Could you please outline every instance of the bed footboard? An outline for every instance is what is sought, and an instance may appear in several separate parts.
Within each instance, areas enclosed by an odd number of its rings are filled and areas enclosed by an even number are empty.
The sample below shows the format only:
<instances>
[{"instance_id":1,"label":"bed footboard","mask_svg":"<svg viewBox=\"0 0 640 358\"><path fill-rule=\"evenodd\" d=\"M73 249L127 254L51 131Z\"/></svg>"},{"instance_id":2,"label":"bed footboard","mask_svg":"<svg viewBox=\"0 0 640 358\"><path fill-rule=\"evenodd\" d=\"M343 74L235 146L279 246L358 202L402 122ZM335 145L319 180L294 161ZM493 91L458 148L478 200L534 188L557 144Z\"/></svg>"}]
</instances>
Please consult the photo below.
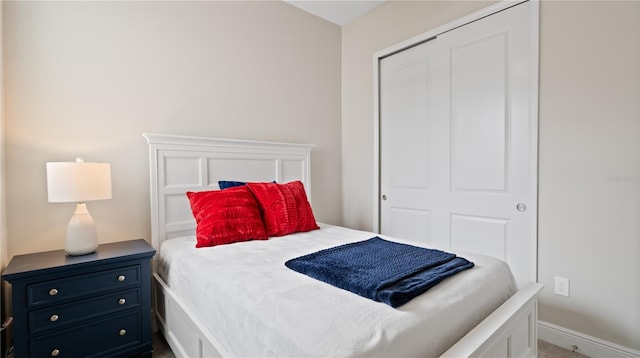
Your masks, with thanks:
<instances>
[{"instance_id":1,"label":"bed footboard","mask_svg":"<svg viewBox=\"0 0 640 358\"><path fill-rule=\"evenodd\" d=\"M156 323L172 350L176 357L195 358L228 357L221 345L217 341L198 320L196 315L187 308L176 294L171 290L157 273L153 274L153 283L155 306L155 313Z\"/></svg>"},{"instance_id":2,"label":"bed footboard","mask_svg":"<svg viewBox=\"0 0 640 358\"><path fill-rule=\"evenodd\" d=\"M521 289L447 351L440 357L537 357L537 294L542 288L542 284L533 283Z\"/></svg>"},{"instance_id":3,"label":"bed footboard","mask_svg":"<svg viewBox=\"0 0 640 358\"><path fill-rule=\"evenodd\" d=\"M537 357L537 296L543 285L539 284L533 283L520 290L442 355L442 357ZM178 296L170 289L158 274L154 274L154 290L156 323L173 351L176 357L195 358L225 357L229 356L220 344L199 321L196 315L189 311Z\"/></svg>"}]
</instances>

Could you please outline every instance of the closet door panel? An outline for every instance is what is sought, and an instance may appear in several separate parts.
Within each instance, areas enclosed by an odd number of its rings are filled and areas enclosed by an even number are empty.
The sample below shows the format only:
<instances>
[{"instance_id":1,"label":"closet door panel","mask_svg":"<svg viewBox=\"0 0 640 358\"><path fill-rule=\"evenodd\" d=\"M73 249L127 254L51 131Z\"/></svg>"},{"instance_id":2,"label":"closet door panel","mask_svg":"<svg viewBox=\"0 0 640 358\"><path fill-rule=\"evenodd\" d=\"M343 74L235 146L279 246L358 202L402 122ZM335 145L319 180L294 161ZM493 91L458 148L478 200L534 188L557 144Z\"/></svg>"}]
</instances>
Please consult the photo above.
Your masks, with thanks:
<instances>
[{"instance_id":1,"label":"closet door panel","mask_svg":"<svg viewBox=\"0 0 640 358\"><path fill-rule=\"evenodd\" d=\"M415 161L415 157L426 158L430 156L427 137L431 134L428 127L429 121L427 110L429 106L427 92L429 61L421 62L396 69L389 75L391 100L390 115L394 118L394 122L390 125L390 142L392 143L389 163L391 167L391 185L395 188L406 188L428 190L429 186L429 160Z\"/></svg>"},{"instance_id":2,"label":"closet door panel","mask_svg":"<svg viewBox=\"0 0 640 358\"><path fill-rule=\"evenodd\" d=\"M449 175L449 187L446 194L441 197L444 204L434 202L434 207L442 207L448 213L448 222L440 222L449 231L446 235L451 249L486 254L505 260L510 266L518 283L535 281L535 262L531 263L536 241L532 225L535 221L535 193L534 182L536 173L534 161L536 148L532 133L535 119L531 117L532 96L533 64L530 3L526 2L445 33L438 37L439 45L446 50L450 67L446 70L450 75L450 148L448 168L442 175Z\"/></svg>"},{"instance_id":3,"label":"closet door panel","mask_svg":"<svg viewBox=\"0 0 640 358\"><path fill-rule=\"evenodd\" d=\"M452 172L451 182L452 190L499 191L506 191L508 136L506 85L508 81L507 51L506 33L501 33L485 38L474 40L451 49L451 99L452 105L451 122Z\"/></svg>"},{"instance_id":4,"label":"closet door panel","mask_svg":"<svg viewBox=\"0 0 640 358\"><path fill-rule=\"evenodd\" d=\"M389 211L389 216L390 226L394 228L393 236L401 238L428 237L432 225L431 221L432 217L430 210L418 209L411 209L396 207L392 207Z\"/></svg>"},{"instance_id":5,"label":"closet door panel","mask_svg":"<svg viewBox=\"0 0 640 358\"><path fill-rule=\"evenodd\" d=\"M380 224L383 233L406 239L414 239L427 244L433 235L431 210L434 170L432 161L433 153L432 129L434 114L434 105L431 101L434 97L433 91L439 89L436 85L437 77L443 77L436 73L437 68L432 57L434 46L428 42L385 59L381 63L381 98L384 98L380 109L383 116L392 120L381 122L380 153L381 164L385 169L381 174L381 220Z\"/></svg>"}]
</instances>

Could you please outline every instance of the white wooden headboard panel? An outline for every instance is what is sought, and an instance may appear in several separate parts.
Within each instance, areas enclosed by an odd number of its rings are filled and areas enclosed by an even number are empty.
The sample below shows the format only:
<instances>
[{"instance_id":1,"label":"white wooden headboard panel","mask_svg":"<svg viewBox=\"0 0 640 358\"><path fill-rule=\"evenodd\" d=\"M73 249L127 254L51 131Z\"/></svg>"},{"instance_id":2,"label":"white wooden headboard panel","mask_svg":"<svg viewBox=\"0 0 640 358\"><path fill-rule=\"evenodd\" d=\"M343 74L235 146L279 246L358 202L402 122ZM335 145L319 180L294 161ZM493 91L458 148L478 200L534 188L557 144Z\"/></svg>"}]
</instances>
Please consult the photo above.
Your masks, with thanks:
<instances>
[{"instance_id":1,"label":"white wooden headboard panel","mask_svg":"<svg viewBox=\"0 0 640 358\"><path fill-rule=\"evenodd\" d=\"M195 224L185 192L190 191L217 190L219 180L290 182L299 179L304 185L310 201L311 199L310 162L310 151L314 145L195 137L144 133L149 145L150 173L150 189L152 246L158 251L163 241L182 236L195 235Z\"/></svg>"}]
</instances>

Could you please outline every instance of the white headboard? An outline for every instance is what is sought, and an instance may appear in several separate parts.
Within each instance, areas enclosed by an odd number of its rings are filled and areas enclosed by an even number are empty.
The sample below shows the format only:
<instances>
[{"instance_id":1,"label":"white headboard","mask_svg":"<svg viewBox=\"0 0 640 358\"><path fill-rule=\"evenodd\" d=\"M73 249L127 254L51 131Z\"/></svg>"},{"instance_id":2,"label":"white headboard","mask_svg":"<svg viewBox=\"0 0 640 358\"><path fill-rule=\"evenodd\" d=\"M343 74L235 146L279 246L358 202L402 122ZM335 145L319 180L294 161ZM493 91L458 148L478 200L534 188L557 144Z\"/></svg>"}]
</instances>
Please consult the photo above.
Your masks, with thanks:
<instances>
[{"instance_id":1,"label":"white headboard","mask_svg":"<svg viewBox=\"0 0 640 358\"><path fill-rule=\"evenodd\" d=\"M250 181L258 182L267 181L287 182L299 179L304 184L309 200L311 200L310 161L310 152L313 145L195 137L143 133L149 144L150 172L150 189L152 246L159 251L163 240L195 234L195 224L185 192L190 191L217 190L219 180Z\"/></svg>"}]
</instances>

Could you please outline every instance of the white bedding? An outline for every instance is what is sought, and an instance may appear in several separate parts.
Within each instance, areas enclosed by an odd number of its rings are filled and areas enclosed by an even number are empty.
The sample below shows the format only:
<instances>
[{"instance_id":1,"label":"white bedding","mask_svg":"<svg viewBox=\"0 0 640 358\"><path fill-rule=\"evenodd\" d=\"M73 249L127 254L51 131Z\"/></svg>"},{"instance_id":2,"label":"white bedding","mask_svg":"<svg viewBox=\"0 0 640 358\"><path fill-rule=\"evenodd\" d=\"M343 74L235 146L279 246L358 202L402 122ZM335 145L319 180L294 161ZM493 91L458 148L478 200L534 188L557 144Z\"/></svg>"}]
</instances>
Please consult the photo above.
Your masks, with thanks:
<instances>
[{"instance_id":1,"label":"white bedding","mask_svg":"<svg viewBox=\"0 0 640 358\"><path fill-rule=\"evenodd\" d=\"M158 271L166 282L201 320L229 355L243 357L286 356L292 357L311 356L333 357L380 356L439 356L516 291L516 284L506 263L490 257L461 253L457 253L475 263L475 267L449 278L420 296L396 309L310 278L286 268L284 262L292 258L345 243L369 239L377 234L321 224L320 230L274 238L264 241L252 241L208 248L195 248L195 237L186 237L167 240L162 245L158 260ZM402 242L400 240L378 235L383 238Z\"/></svg>"}]
</instances>

